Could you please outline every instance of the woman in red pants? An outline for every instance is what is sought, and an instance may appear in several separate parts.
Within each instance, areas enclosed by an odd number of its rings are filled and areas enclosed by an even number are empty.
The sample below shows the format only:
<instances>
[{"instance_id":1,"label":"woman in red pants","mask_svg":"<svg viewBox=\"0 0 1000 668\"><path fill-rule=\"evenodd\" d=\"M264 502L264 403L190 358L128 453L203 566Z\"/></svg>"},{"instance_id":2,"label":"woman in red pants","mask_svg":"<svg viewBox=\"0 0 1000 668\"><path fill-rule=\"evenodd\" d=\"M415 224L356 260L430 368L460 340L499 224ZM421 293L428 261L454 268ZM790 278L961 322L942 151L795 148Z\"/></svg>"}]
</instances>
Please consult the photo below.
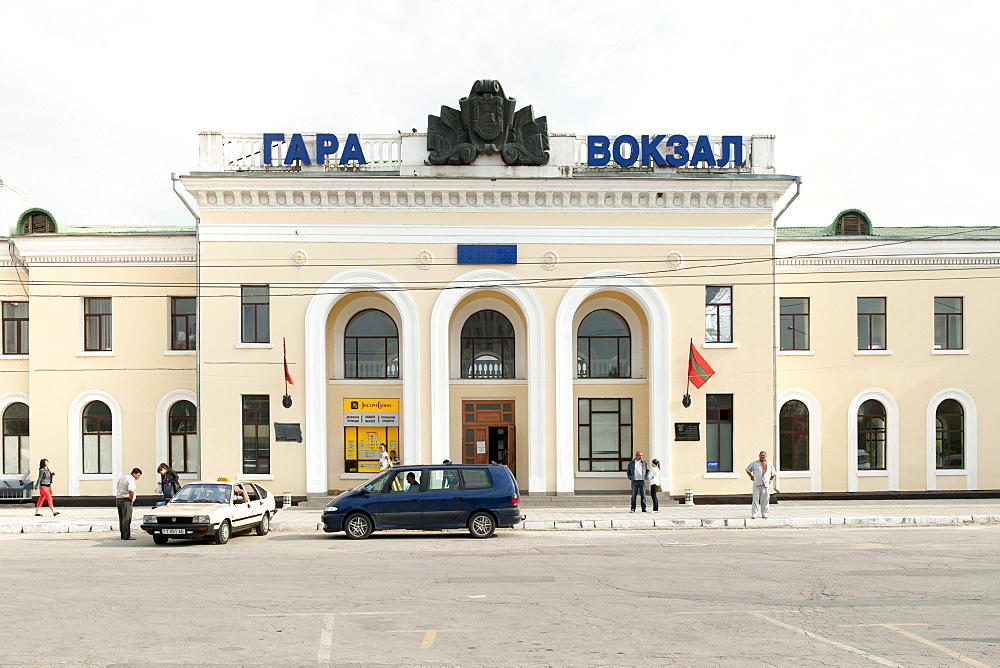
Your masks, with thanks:
<instances>
[{"instance_id":1,"label":"woman in red pants","mask_svg":"<svg viewBox=\"0 0 1000 668\"><path fill-rule=\"evenodd\" d=\"M47 501L54 516L61 514L55 510L53 499L51 493L51 485L54 472L49 469L47 459L41 459L39 466L39 474L35 485L39 491L39 496L36 505L36 509L35 516L41 516L40 510L43 504Z\"/></svg>"}]
</instances>

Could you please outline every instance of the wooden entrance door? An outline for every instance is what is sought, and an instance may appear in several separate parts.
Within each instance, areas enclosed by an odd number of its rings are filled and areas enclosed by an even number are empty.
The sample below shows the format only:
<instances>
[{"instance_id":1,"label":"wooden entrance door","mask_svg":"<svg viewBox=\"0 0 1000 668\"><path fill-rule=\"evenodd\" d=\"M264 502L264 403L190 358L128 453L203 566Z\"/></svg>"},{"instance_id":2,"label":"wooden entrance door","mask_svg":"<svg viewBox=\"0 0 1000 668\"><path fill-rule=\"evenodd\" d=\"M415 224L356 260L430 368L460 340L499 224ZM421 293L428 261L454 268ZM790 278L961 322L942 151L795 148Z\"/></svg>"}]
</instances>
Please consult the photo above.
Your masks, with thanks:
<instances>
[{"instance_id":1,"label":"wooden entrance door","mask_svg":"<svg viewBox=\"0 0 1000 668\"><path fill-rule=\"evenodd\" d=\"M462 462L468 464L489 464L491 436L496 437L496 431L491 435L491 428L502 428L503 436L506 440L504 450L504 464L514 471L515 464L514 417L514 400L467 400L462 402L463 424Z\"/></svg>"}]
</instances>

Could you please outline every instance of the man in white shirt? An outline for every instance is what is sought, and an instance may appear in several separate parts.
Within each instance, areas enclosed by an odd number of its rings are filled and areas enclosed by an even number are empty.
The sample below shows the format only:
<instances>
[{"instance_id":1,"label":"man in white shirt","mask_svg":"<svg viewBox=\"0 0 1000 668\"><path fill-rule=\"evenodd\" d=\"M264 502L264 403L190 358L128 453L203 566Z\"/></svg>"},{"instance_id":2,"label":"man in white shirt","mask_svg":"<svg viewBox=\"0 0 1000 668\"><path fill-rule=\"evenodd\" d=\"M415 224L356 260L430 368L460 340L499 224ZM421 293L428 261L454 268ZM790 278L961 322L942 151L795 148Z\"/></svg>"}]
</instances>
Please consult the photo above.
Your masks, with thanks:
<instances>
[{"instance_id":1,"label":"man in white shirt","mask_svg":"<svg viewBox=\"0 0 1000 668\"><path fill-rule=\"evenodd\" d=\"M763 518L768 518L769 500L769 486L771 481L775 476L774 468L768 460L766 451L760 451L758 460L755 460L748 465L745 470L753 483L752 490L753 495L751 511L751 519L755 518L759 509Z\"/></svg>"},{"instance_id":2,"label":"man in white shirt","mask_svg":"<svg viewBox=\"0 0 1000 668\"><path fill-rule=\"evenodd\" d=\"M129 475L124 475L116 482L116 504L118 512L121 540L137 540L131 536L131 527L133 503L136 495L136 482L142 474L141 468L133 468Z\"/></svg>"}]
</instances>

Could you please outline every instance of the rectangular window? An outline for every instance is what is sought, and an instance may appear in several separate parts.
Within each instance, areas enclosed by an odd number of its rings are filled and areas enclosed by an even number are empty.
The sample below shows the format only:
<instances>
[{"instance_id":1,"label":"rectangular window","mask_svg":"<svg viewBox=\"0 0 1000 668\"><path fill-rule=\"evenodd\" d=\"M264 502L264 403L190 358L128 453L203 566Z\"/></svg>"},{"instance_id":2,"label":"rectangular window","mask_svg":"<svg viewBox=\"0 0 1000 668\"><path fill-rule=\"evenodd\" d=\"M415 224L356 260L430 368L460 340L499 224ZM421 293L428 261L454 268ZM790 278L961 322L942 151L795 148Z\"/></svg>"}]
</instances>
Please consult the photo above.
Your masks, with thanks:
<instances>
[{"instance_id":1,"label":"rectangular window","mask_svg":"<svg viewBox=\"0 0 1000 668\"><path fill-rule=\"evenodd\" d=\"M706 343L733 343L733 313L732 286L707 286L706 291Z\"/></svg>"},{"instance_id":2,"label":"rectangular window","mask_svg":"<svg viewBox=\"0 0 1000 668\"><path fill-rule=\"evenodd\" d=\"M858 297L857 302L857 324L858 350L886 350L886 297Z\"/></svg>"},{"instance_id":3,"label":"rectangular window","mask_svg":"<svg viewBox=\"0 0 1000 668\"><path fill-rule=\"evenodd\" d=\"M780 298L780 350L809 350L809 298Z\"/></svg>"},{"instance_id":4,"label":"rectangular window","mask_svg":"<svg viewBox=\"0 0 1000 668\"><path fill-rule=\"evenodd\" d=\"M242 395L242 417L243 439L242 450L243 458L242 473L247 474L270 474L270 438L269 395Z\"/></svg>"},{"instance_id":5,"label":"rectangular window","mask_svg":"<svg viewBox=\"0 0 1000 668\"><path fill-rule=\"evenodd\" d=\"M706 472L711 473L733 473L733 394L708 394L706 398Z\"/></svg>"},{"instance_id":6,"label":"rectangular window","mask_svg":"<svg viewBox=\"0 0 1000 668\"><path fill-rule=\"evenodd\" d=\"M112 351L112 305L110 297L92 298L84 298L84 351Z\"/></svg>"},{"instance_id":7,"label":"rectangular window","mask_svg":"<svg viewBox=\"0 0 1000 668\"><path fill-rule=\"evenodd\" d=\"M963 297L935 297L934 306L934 349L959 350L964 348Z\"/></svg>"},{"instance_id":8,"label":"rectangular window","mask_svg":"<svg viewBox=\"0 0 1000 668\"><path fill-rule=\"evenodd\" d=\"M241 319L242 343L270 343L269 326L269 289L267 285L246 285L241 287Z\"/></svg>"},{"instance_id":9,"label":"rectangular window","mask_svg":"<svg viewBox=\"0 0 1000 668\"><path fill-rule=\"evenodd\" d=\"M196 350L197 332L196 297L171 297L171 350Z\"/></svg>"},{"instance_id":10,"label":"rectangular window","mask_svg":"<svg viewBox=\"0 0 1000 668\"><path fill-rule=\"evenodd\" d=\"M613 472L625 471L632 456L632 398L624 399L578 399L578 454L580 471Z\"/></svg>"},{"instance_id":11,"label":"rectangular window","mask_svg":"<svg viewBox=\"0 0 1000 668\"><path fill-rule=\"evenodd\" d=\"M28 302L3 302L2 307L3 333L3 355L28 355Z\"/></svg>"}]
</instances>

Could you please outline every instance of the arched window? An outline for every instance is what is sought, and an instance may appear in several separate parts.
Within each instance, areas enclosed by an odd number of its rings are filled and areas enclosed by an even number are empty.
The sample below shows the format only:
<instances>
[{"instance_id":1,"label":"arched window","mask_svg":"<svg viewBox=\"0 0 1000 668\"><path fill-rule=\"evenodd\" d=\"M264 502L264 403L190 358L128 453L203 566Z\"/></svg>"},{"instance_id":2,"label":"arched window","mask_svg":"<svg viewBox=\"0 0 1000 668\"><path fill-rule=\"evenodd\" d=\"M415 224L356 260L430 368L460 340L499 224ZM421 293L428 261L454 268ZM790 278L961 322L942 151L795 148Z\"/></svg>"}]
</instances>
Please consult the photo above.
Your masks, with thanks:
<instances>
[{"instance_id":1,"label":"arched window","mask_svg":"<svg viewBox=\"0 0 1000 668\"><path fill-rule=\"evenodd\" d=\"M28 459L29 455L29 410L27 405L23 403L13 403L7 407L3 414L3 431L2 470L3 474L22 474L29 471Z\"/></svg>"},{"instance_id":2,"label":"arched window","mask_svg":"<svg viewBox=\"0 0 1000 668\"><path fill-rule=\"evenodd\" d=\"M345 378L399 378L399 347L398 332L395 322L385 313L378 310L370 309L362 311L351 318L345 330L344 346L345 361Z\"/></svg>"},{"instance_id":3,"label":"arched window","mask_svg":"<svg viewBox=\"0 0 1000 668\"><path fill-rule=\"evenodd\" d=\"M189 401L183 400L175 403L171 406L168 416L168 464L175 472L196 473L200 454L200 443L197 428L197 408Z\"/></svg>"},{"instance_id":4,"label":"arched window","mask_svg":"<svg viewBox=\"0 0 1000 668\"><path fill-rule=\"evenodd\" d=\"M809 412L804 403L796 400L790 400L782 406L779 416L779 466L782 471L809 471Z\"/></svg>"},{"instance_id":5,"label":"arched window","mask_svg":"<svg viewBox=\"0 0 1000 668\"><path fill-rule=\"evenodd\" d=\"M886 438L887 432L886 409L879 401L871 399L866 401L860 406L858 416L858 470L886 470Z\"/></svg>"},{"instance_id":6,"label":"arched window","mask_svg":"<svg viewBox=\"0 0 1000 668\"><path fill-rule=\"evenodd\" d=\"M578 361L578 378L630 378L630 332L627 324L621 316L610 310L603 309L594 311L586 316L579 326L577 347Z\"/></svg>"},{"instance_id":7,"label":"arched window","mask_svg":"<svg viewBox=\"0 0 1000 668\"><path fill-rule=\"evenodd\" d=\"M954 399L946 399L939 404L936 411L936 469L963 469L965 465L964 456L964 411L962 405Z\"/></svg>"},{"instance_id":8,"label":"arched window","mask_svg":"<svg viewBox=\"0 0 1000 668\"><path fill-rule=\"evenodd\" d=\"M515 374L515 338L513 326L503 314L493 310L482 310L469 317L463 326L461 333L461 364L462 378L487 379L514 378Z\"/></svg>"},{"instance_id":9,"label":"arched window","mask_svg":"<svg viewBox=\"0 0 1000 668\"><path fill-rule=\"evenodd\" d=\"M83 448L83 474L112 474L112 414L110 408L104 403L100 401L92 401L83 409L82 424Z\"/></svg>"}]
</instances>

